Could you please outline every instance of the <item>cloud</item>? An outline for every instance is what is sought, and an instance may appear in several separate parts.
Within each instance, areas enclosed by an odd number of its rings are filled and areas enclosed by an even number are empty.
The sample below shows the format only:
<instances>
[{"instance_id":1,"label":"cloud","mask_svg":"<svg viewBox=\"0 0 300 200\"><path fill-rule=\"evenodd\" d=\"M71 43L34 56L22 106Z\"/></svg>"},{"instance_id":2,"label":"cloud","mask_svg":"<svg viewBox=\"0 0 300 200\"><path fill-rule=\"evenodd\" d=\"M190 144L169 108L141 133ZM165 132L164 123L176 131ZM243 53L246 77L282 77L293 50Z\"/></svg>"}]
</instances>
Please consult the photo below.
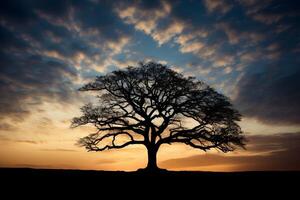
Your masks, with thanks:
<instances>
[{"instance_id":1,"label":"cloud","mask_svg":"<svg viewBox=\"0 0 300 200\"><path fill-rule=\"evenodd\" d=\"M13 140L13 142L20 143L36 144L40 144L44 142L43 141L39 141L29 140Z\"/></svg>"},{"instance_id":2,"label":"cloud","mask_svg":"<svg viewBox=\"0 0 300 200\"><path fill-rule=\"evenodd\" d=\"M253 19L258 21L262 23L268 24L268 25L278 22L283 16L284 15L274 14L256 14L258 15L254 15L253 18Z\"/></svg>"},{"instance_id":3,"label":"cloud","mask_svg":"<svg viewBox=\"0 0 300 200\"><path fill-rule=\"evenodd\" d=\"M204 4L208 11L209 12L215 12L217 11L223 14L224 14L231 10L232 6L228 1L222 0L204 0Z\"/></svg>"},{"instance_id":4,"label":"cloud","mask_svg":"<svg viewBox=\"0 0 300 200\"><path fill-rule=\"evenodd\" d=\"M0 100L1 104L0 111L2 117L12 116L17 119L20 119L31 112L29 107L39 104L48 97L49 100L70 101L73 91L71 84L71 79L76 77L76 71L65 63L57 60L36 55L23 55L2 53L3 58L1 61L1 78L0 93L6 95Z\"/></svg>"},{"instance_id":5,"label":"cloud","mask_svg":"<svg viewBox=\"0 0 300 200\"><path fill-rule=\"evenodd\" d=\"M1 122L0 125L0 131L11 131L15 129L15 127L10 124L5 122Z\"/></svg>"},{"instance_id":6,"label":"cloud","mask_svg":"<svg viewBox=\"0 0 300 200\"><path fill-rule=\"evenodd\" d=\"M246 14L251 18L256 21L267 25L271 25L279 23L282 20L286 17L290 16L297 15L297 12L295 8L299 7L298 3L294 1L289 0L280 2L281 1L267 0L253 0L249 1L245 0L239 0L240 4L245 7L246 11Z\"/></svg>"},{"instance_id":7,"label":"cloud","mask_svg":"<svg viewBox=\"0 0 300 200\"><path fill-rule=\"evenodd\" d=\"M287 134L265 135L260 135L248 136L249 143L245 153L241 152L229 155L221 154L210 154L208 153L184 158L180 158L163 161L160 164L161 167L165 167L170 169L174 169L178 168L183 169L200 168L207 169L213 169L222 166L224 171L224 169L231 171L245 171L249 170L251 171L256 170L260 171L267 170L300 170L300 160L298 155L300 144L300 133L285 133Z\"/></svg>"},{"instance_id":8,"label":"cloud","mask_svg":"<svg viewBox=\"0 0 300 200\"><path fill-rule=\"evenodd\" d=\"M169 5L171 3L164 1L160 2L154 2L151 7L142 6L138 3L127 4L120 6L116 10L120 18L124 20L126 23L134 25L135 29L143 31L146 34L152 37L158 44L160 46L167 43L172 44L177 44L180 52L185 53L193 54L198 57L198 61L199 65L209 67L224 67L222 74L230 74L246 65L246 62L242 63L238 63L239 55L248 53L248 46L255 47L265 40L265 35L258 31L246 29L240 29L239 25L225 21L220 20L216 20L215 25L197 22L202 19L198 19L195 11L202 8L192 5L185 5L181 2L177 2L173 4ZM220 9L222 4L230 5L229 3L225 3L222 1L215 1L211 3L206 2L212 11ZM191 15L186 15L184 11L180 8L184 6L191 7L190 11ZM269 58L274 58L280 54L273 52L268 55ZM235 46L239 46L239 48L232 48L228 51L230 45ZM161 11L166 7L168 8L163 15ZM241 58L241 62L246 57L246 55ZM149 24L141 27L140 24ZM231 8L232 6L225 6L225 8ZM147 15L150 11L153 15Z\"/></svg>"},{"instance_id":9,"label":"cloud","mask_svg":"<svg viewBox=\"0 0 300 200\"><path fill-rule=\"evenodd\" d=\"M163 45L162 44L167 42L172 38L177 35L181 33L185 27L186 26L182 23L177 21L173 21L175 22L169 24L165 27L153 32L153 39L157 41L158 41L159 45Z\"/></svg>"},{"instance_id":10,"label":"cloud","mask_svg":"<svg viewBox=\"0 0 300 200\"><path fill-rule=\"evenodd\" d=\"M193 63L193 67L184 69L185 73L194 74L199 71L198 76L204 77L215 85L219 86L233 98L236 98L235 102L245 116L260 119L266 123L272 122L285 123L291 119L290 123L298 123L296 115L299 105L297 107L298 95L287 88L293 88L296 92L299 88L298 81L294 79L298 73L296 68L298 62L293 52L297 52L297 46L299 42L294 36L299 34L295 20L297 16L292 8L293 4L289 2L280 4L269 0L256 0L246 1L240 0L239 4L233 5L226 1L204 1L198 4L178 2L171 4L165 1L155 2L150 6L145 4L142 6L138 3L134 3L122 10L118 10L119 15L126 23L134 25L136 30L141 30L146 34L152 37L159 45L166 44L176 44L180 53L196 55L188 63ZM281 112L292 116L285 119L279 117ZM183 7L189 8L189 15L184 11ZM204 11L203 6L209 12L208 16ZM200 73L200 71L210 72L205 75ZM289 62L284 59L290 57ZM286 102L293 102L287 106ZM240 12L231 12L233 9ZM284 93L284 98L279 94ZM274 109L274 103L278 104ZM287 20L289 16L292 20ZM286 64L290 66L285 68ZM152 15L148 15L151 11Z\"/></svg>"},{"instance_id":11,"label":"cloud","mask_svg":"<svg viewBox=\"0 0 300 200\"><path fill-rule=\"evenodd\" d=\"M234 87L234 91L238 91L237 101L245 114L254 117L258 117L262 114L252 114L240 100L244 99L250 105L260 104L250 102L246 90L251 90L252 80L261 81L262 88L276 90L272 84L280 83L280 75L289 77L296 73L297 60L295 55L299 50L299 40L294 36L299 34L297 27L297 16L294 10L295 4L265 0L238 1L235 5L228 1L204 1L200 2L188 1L124 1L120 2L100 1L56 1L31 1L25 4L17 1L2 2L0 18L0 62L1 92L6 95L0 101L0 110L1 116L9 116L19 120L33 112L33 108L44 102L70 103L74 100L78 101L78 97L74 92L82 83L94 76L114 68L113 64L121 68L147 58L156 58L181 67L185 73L198 76L207 80L211 80L211 84L222 86L225 92ZM269 91L260 96L256 94L250 94L263 99L274 99L276 96L266 96L278 93ZM288 66L289 73L284 70L284 58L290 57ZM267 80L268 86L255 74L259 74ZM277 77L272 82L268 76L270 73ZM272 66L279 66L275 69L281 72L274 73ZM157 46L145 35L151 36ZM262 100L262 104L266 104L268 100ZM189 63L193 63L193 67L188 67ZM290 87L298 89L298 85ZM239 82L237 77L243 77ZM130 56L137 52L136 56Z\"/></svg>"},{"instance_id":12,"label":"cloud","mask_svg":"<svg viewBox=\"0 0 300 200\"><path fill-rule=\"evenodd\" d=\"M264 35L261 33L256 32L252 31L237 31L233 26L228 23L223 22L223 23L218 24L215 26L219 29L223 30L227 36L230 44L234 45L239 43L243 41L247 41L247 42L251 41L252 43L256 43L261 41L264 39Z\"/></svg>"},{"instance_id":13,"label":"cloud","mask_svg":"<svg viewBox=\"0 0 300 200\"><path fill-rule=\"evenodd\" d=\"M103 72L109 65L108 61L116 55L121 53L123 48L127 45L130 39L130 30L119 18L113 11L113 5L107 2L77 1L79 2L65 1L32 1L25 3L14 1L1 2L0 27L0 40L1 44L0 51L0 92L5 95L0 99L0 108L1 120L9 116L15 120L22 120L27 116L34 111L35 106L38 106L44 102L56 102L60 104L73 102L79 98L76 92L78 81L84 79L85 74L92 70L96 70Z\"/></svg>"},{"instance_id":14,"label":"cloud","mask_svg":"<svg viewBox=\"0 0 300 200\"><path fill-rule=\"evenodd\" d=\"M184 53L199 53L201 49L205 46L202 42L193 42L189 43L184 43L184 44L180 49L181 52ZM183 43L182 40L181 42Z\"/></svg>"},{"instance_id":15,"label":"cloud","mask_svg":"<svg viewBox=\"0 0 300 200\"><path fill-rule=\"evenodd\" d=\"M134 25L135 29L143 31L146 34L152 37L158 44L160 46L169 42L174 42L178 44L180 52L185 53L192 53L204 59L208 59L212 60L216 58L214 55L222 44L219 40L208 41L207 38L209 33L213 33L213 31L204 26L200 26L193 24L196 20L191 17L195 15L186 16L180 9L183 6L181 2L172 3L165 1L155 2L150 6L141 6L139 3L127 4L118 7L116 11L119 15L126 23Z\"/></svg>"},{"instance_id":16,"label":"cloud","mask_svg":"<svg viewBox=\"0 0 300 200\"><path fill-rule=\"evenodd\" d=\"M171 5L165 1L150 1L152 2L145 1L141 1L137 3L125 3L117 5L116 6L115 10L121 19L123 19L126 23L134 25L134 27L138 30L143 31L147 34L151 34L156 28L159 20L166 17L170 12L171 10Z\"/></svg>"},{"instance_id":17,"label":"cloud","mask_svg":"<svg viewBox=\"0 0 300 200\"><path fill-rule=\"evenodd\" d=\"M224 73L227 74L231 73L233 69L231 68L233 67L227 66L228 67L224 68Z\"/></svg>"},{"instance_id":18,"label":"cloud","mask_svg":"<svg viewBox=\"0 0 300 200\"><path fill-rule=\"evenodd\" d=\"M257 50L258 51L249 51L242 53L239 57L239 58L242 63L246 63L248 64L257 60L259 60L259 58L261 58L263 54L262 52Z\"/></svg>"},{"instance_id":19,"label":"cloud","mask_svg":"<svg viewBox=\"0 0 300 200\"><path fill-rule=\"evenodd\" d=\"M39 140L23 139L14 139L6 137L7 136L0 135L0 141L15 143L19 143L32 144L34 145L39 144L45 143L45 141Z\"/></svg>"},{"instance_id":20,"label":"cloud","mask_svg":"<svg viewBox=\"0 0 300 200\"><path fill-rule=\"evenodd\" d=\"M154 1L150 4L146 1L139 1L141 2L130 3L126 3L116 6L115 10L118 14L120 18L124 20L125 23L133 25L136 30L142 31L146 34L152 37L158 44L160 46L171 41L175 37L180 34L185 30L187 26L185 22L177 19L171 16L173 3L168 1Z\"/></svg>"},{"instance_id":21,"label":"cloud","mask_svg":"<svg viewBox=\"0 0 300 200\"><path fill-rule=\"evenodd\" d=\"M230 65L234 62L234 56L230 55L224 55L219 57L218 56L215 60L214 58L213 65L215 67L224 67Z\"/></svg>"},{"instance_id":22,"label":"cloud","mask_svg":"<svg viewBox=\"0 0 300 200\"><path fill-rule=\"evenodd\" d=\"M238 0L240 4L246 8L246 14L250 15L251 14L256 13L261 10L269 6L272 1L273 0Z\"/></svg>"},{"instance_id":23,"label":"cloud","mask_svg":"<svg viewBox=\"0 0 300 200\"><path fill-rule=\"evenodd\" d=\"M55 143L49 135L43 133L53 132L57 134L64 133L69 125L68 119L79 105L83 97L78 94L76 89L96 76L118 68L124 68L141 60L152 60L168 64L172 68L186 75L194 76L205 81L232 99L234 104L246 119L264 123L259 130L268 128L271 124L273 128L268 133L280 132L283 127L292 131L298 130L300 120L299 95L300 86L299 79L299 56L300 48L299 15L296 11L300 4L296 1L248 0L224 1L220 0L200 1L173 1L167 0L139 1L55 0L39 0L23 1L12 0L0 2L0 130L2 135L13 133L11 139L0 137L3 142L20 144L20 149L24 146L37 148L33 144L45 141ZM165 163L172 167L177 161L183 167L220 165L224 163L239 169L257 168L248 161L258 161L260 168L271 168L267 161L271 157L277 166L285 167L278 161L285 151L287 159L289 150L294 144L288 145L284 138L294 141L298 140L293 136L253 138L249 145L249 153L230 154L225 157L218 154L197 157L184 160L176 160ZM72 136L62 136L61 143L69 145ZM28 137L40 134L43 139L50 138L42 141ZM54 149L45 149L45 151L67 151L70 149ZM254 130L258 131L252 123L244 122ZM71 107L70 112L62 111L67 105ZM30 134L23 138L20 134L24 132ZM77 133L84 134L87 130L81 129ZM201 158L207 159L202 163ZM21 124L22 120L28 120ZM43 155L48 153L41 151ZM116 168L118 163L114 163Z\"/></svg>"},{"instance_id":24,"label":"cloud","mask_svg":"<svg viewBox=\"0 0 300 200\"><path fill-rule=\"evenodd\" d=\"M52 149L44 148L39 150L43 151L47 151L62 152L78 152L76 150L72 149L58 148Z\"/></svg>"},{"instance_id":25,"label":"cloud","mask_svg":"<svg viewBox=\"0 0 300 200\"><path fill-rule=\"evenodd\" d=\"M281 68L287 65L291 65L291 63L281 63L277 66L273 66L261 73L247 74L242 77L238 84L239 85L237 97L235 101L242 113L247 116L257 118L263 122L272 124L276 123L287 124L300 124L300 118L299 116L300 108L299 104L300 98L299 92L300 88L300 80L299 82L300 71L295 69L288 73L284 73L284 69Z\"/></svg>"}]
</instances>

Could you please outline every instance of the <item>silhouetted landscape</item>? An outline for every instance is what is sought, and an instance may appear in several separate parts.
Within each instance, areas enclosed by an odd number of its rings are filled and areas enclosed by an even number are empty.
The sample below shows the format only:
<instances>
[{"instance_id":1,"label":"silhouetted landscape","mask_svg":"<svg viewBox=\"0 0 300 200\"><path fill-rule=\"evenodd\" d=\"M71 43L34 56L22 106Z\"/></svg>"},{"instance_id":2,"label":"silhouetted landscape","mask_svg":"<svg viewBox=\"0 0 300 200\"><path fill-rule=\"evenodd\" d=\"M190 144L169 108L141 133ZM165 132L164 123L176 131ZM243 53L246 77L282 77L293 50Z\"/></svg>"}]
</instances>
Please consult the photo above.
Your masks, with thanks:
<instances>
[{"instance_id":1,"label":"silhouetted landscape","mask_svg":"<svg viewBox=\"0 0 300 200\"><path fill-rule=\"evenodd\" d=\"M98 130L80 139L77 144L86 148L88 152L99 152L111 149L121 149L131 145L142 145L147 149L148 161L145 171L155 171L159 170L157 163L157 153L160 147L164 144L181 143L200 150L205 151L212 149L216 149L224 153L236 150L236 147L245 147L245 138L241 129L237 122L241 120L241 115L233 106L228 98L203 82L198 80L194 77L186 77L182 74L178 73L167 66L156 62L139 62L136 67L129 66L124 70L117 70L102 76L98 76L94 81L87 84L78 90L83 91L98 92L98 102L96 105L89 103L81 108L82 116L73 118L71 127L74 128L85 125L92 125Z\"/></svg>"},{"instance_id":2,"label":"silhouetted landscape","mask_svg":"<svg viewBox=\"0 0 300 200\"><path fill-rule=\"evenodd\" d=\"M96 182L100 180L99 184L108 183L117 183L134 182L140 180L144 182L151 180L155 180L158 185L166 183L176 184L181 181L195 181L198 185L215 184L221 181L226 181L228 184L233 183L242 183L242 188L246 185L252 184L252 181L256 181L254 186L269 184L274 185L280 185L283 183L287 184L296 183L300 177L300 171L260 171L238 172L223 172L179 171L161 171L154 173L153 172L149 173L136 171L131 172L119 171L107 171L85 170L48 169L17 168L0 168L0 175L1 179L10 182L28 183L39 184L54 181L58 184L72 183L81 184L88 182ZM239 188L239 185L235 186Z\"/></svg>"},{"instance_id":3,"label":"silhouetted landscape","mask_svg":"<svg viewBox=\"0 0 300 200\"><path fill-rule=\"evenodd\" d=\"M3 184L2 189L3 193L8 193L10 197L16 196L29 197L33 195L40 198L41 194L55 199L65 195L69 198L74 197L78 198L78 195L82 195L87 198L93 197L97 198L100 195L106 195L123 198L141 198L140 194L147 195L147 198L174 198L172 197L186 199L212 196L215 198L219 197L222 198L241 199L241 196L254 199L264 197L269 198L273 196L281 195L288 199L292 199L297 195L298 187L297 181L300 179L300 171L271 171L265 172L261 171L253 172L202 172L182 171L178 172L172 171L165 171L158 173L111 171L75 170L41 169L19 168L0 168L0 179ZM9 192L15 190L18 192Z\"/></svg>"},{"instance_id":4,"label":"silhouetted landscape","mask_svg":"<svg viewBox=\"0 0 300 200\"><path fill-rule=\"evenodd\" d=\"M283 193L287 199L298 191L300 174L300 61L299 57L300 49L300 1L290 0L175 0L135 0L131 1L87 0L33 0L27 1L9 0L0 3L0 179L4 186L1 191L15 190L8 195L23 194L43 192L39 199L49 198L48 195L70 188L69 194L84 193L84 200L89 199L87 194L96 194L99 199L128 194L130 199L139 191L146 191L139 199L161 199L160 192L168 193L166 199L171 199L170 195L184 194L182 200L189 200L188 195L196 194L196 199L204 199L204 193L212 198L219 194L222 199L236 197L243 200L258 192L270 194ZM119 188L130 189L120 193ZM249 199L260 199L261 195ZM53 200L62 198L56 195ZM20 192L20 188L25 188L24 192Z\"/></svg>"}]
</instances>

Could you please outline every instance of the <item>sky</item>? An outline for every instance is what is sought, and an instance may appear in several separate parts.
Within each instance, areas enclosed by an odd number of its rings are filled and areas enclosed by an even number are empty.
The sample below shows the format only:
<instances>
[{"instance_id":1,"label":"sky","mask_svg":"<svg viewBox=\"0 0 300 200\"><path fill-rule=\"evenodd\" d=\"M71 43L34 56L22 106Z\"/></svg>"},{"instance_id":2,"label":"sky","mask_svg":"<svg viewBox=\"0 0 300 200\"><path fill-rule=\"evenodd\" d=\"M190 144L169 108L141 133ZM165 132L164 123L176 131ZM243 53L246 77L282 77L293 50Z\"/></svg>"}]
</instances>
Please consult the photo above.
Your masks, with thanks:
<instances>
[{"instance_id":1,"label":"sky","mask_svg":"<svg viewBox=\"0 0 300 200\"><path fill-rule=\"evenodd\" d=\"M158 166L172 170L238 171L251 170L300 170L300 81L300 2L292 0L169 0L135 1L65 0L9 0L0 2L0 167L21 167L111 170L135 170L146 166L146 149L141 146L132 146L124 149L99 152L86 152L84 148L75 145L77 140L94 131L93 127L87 126L74 129L70 128L72 118L80 115L80 107L94 99L91 94L79 92L78 88L91 81L98 75L103 75L114 70L136 65L140 61L155 61L167 65L172 69L187 76L194 76L212 86L219 92L229 97L234 105L243 115L240 125L247 139L246 150L240 149L226 154L212 150L205 153L180 144L162 146L158 154Z\"/></svg>"}]
</instances>

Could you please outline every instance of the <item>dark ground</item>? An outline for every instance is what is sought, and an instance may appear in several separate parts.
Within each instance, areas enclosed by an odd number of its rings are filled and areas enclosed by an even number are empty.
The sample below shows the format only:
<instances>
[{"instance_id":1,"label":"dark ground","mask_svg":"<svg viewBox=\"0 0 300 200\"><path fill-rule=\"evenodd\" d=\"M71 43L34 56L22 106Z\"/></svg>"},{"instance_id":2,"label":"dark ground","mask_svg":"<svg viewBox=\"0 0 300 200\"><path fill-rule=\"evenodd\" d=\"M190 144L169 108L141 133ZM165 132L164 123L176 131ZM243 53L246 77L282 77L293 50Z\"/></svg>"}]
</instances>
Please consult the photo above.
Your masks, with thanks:
<instances>
[{"instance_id":1,"label":"dark ground","mask_svg":"<svg viewBox=\"0 0 300 200\"><path fill-rule=\"evenodd\" d=\"M252 172L232 172L228 173L216 172L191 172L183 171L179 172L169 171L158 173L129 172L115 171L96 171L74 170L35 169L23 168L0 168L1 189L13 189L20 188L28 191L45 191L49 194L49 189L54 192L59 191L70 191L73 195L77 192L90 191L88 194L99 194L96 192L106 193L111 190L117 191L109 195L117 195L129 193L133 191L152 191L149 195L160 191L171 191L169 195L179 195L185 193L189 195L193 193L203 194L207 193L214 196L219 195L239 196L239 192L244 196L251 196L264 193L267 195L280 193L284 193L285 197L298 193L299 189L300 172L292 171Z\"/></svg>"}]
</instances>

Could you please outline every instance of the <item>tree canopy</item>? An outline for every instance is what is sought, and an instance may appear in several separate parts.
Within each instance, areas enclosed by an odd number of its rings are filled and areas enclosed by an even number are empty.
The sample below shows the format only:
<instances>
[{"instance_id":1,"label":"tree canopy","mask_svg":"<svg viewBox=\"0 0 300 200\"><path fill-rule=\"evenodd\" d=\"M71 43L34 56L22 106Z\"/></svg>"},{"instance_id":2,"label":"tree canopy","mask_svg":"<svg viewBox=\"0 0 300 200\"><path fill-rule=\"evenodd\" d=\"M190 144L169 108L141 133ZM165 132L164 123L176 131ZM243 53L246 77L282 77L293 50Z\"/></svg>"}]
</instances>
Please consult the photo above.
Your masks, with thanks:
<instances>
[{"instance_id":1,"label":"tree canopy","mask_svg":"<svg viewBox=\"0 0 300 200\"><path fill-rule=\"evenodd\" d=\"M198 80L193 77L186 77L162 64L151 62L146 63L141 63L136 67L129 67L123 70L117 70L102 76L98 76L94 81L83 86L79 91L97 91L98 104L94 105L90 103L81 108L82 116L74 118L72 122L72 127L91 124L97 128L97 132L80 139L79 144L83 146L89 151L100 151L121 148L131 145L137 144L144 145L148 151L148 162L147 169L157 169L156 158L157 151L162 144L182 143L204 151L214 148L224 152L233 151L237 146L244 147L244 138L240 126L236 123L242 118L238 111L234 109L228 98L203 82Z\"/></svg>"}]
</instances>

